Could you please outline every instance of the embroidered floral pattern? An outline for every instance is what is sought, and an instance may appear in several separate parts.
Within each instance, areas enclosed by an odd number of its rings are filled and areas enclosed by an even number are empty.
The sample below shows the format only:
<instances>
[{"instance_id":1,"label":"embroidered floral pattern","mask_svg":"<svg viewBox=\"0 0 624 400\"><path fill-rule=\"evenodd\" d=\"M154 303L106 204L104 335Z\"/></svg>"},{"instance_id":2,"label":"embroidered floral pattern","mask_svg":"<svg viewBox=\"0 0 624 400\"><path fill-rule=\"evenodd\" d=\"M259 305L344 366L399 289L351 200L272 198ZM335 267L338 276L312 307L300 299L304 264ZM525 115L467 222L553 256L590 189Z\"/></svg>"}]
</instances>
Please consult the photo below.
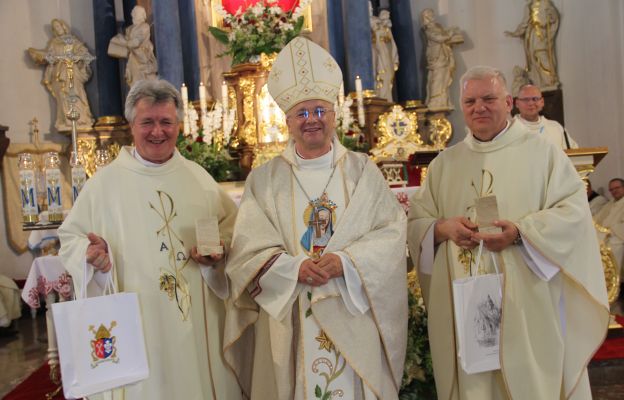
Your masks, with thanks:
<instances>
[{"instance_id":1,"label":"embroidered floral pattern","mask_svg":"<svg viewBox=\"0 0 624 400\"><path fill-rule=\"evenodd\" d=\"M312 372L324 378L325 382L324 388L317 384L314 389L315 398L322 400L330 400L334 397L342 397L343 393L343 390L330 388L331 383L343 373L346 366L346 361L339 352L336 352L330 339L328 339L322 330L317 338L322 337L327 339L321 344L326 346L329 342L330 349L327 350L335 355L334 363L326 357L322 357L315 359L312 365Z\"/></svg>"}]
</instances>

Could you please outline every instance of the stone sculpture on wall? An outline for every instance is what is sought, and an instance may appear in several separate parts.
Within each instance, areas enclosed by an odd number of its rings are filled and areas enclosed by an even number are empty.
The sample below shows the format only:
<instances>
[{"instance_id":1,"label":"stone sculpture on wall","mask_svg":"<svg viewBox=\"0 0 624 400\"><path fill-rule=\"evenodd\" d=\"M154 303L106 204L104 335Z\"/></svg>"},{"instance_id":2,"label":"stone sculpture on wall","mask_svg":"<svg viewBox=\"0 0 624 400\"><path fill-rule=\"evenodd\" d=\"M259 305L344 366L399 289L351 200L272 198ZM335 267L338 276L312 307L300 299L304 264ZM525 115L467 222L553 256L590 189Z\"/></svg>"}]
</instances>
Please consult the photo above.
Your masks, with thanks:
<instances>
[{"instance_id":1,"label":"stone sculpture on wall","mask_svg":"<svg viewBox=\"0 0 624 400\"><path fill-rule=\"evenodd\" d=\"M514 32L507 31L504 33L508 36L522 38L524 42L524 47L526 58L526 65L525 70L531 83L537 86L543 91L556 90L560 85L557 69L555 50L555 40L559 26L559 13L550 0L527 0L524 17Z\"/></svg>"},{"instance_id":2,"label":"stone sculpture on wall","mask_svg":"<svg viewBox=\"0 0 624 400\"><path fill-rule=\"evenodd\" d=\"M449 111L454 109L451 101L449 92L455 70L455 61L452 49L453 46L464 42L464 38L458 27L450 27L446 29L440 24L435 21L434 14L432 9L428 8L422 11L421 16L422 27L426 37L427 85L427 95L425 103L427 107L430 111Z\"/></svg>"},{"instance_id":3,"label":"stone sculpture on wall","mask_svg":"<svg viewBox=\"0 0 624 400\"><path fill-rule=\"evenodd\" d=\"M90 79L92 72L89 63L96 58L90 54L86 46L75 36L71 32L67 23L59 19L53 19L51 23L53 36L48 43L46 49L40 50L29 47L28 52L35 63L46 66L42 82L56 101L56 113L55 128L59 131L71 131L71 123L66 114L71 110L71 105L80 115L77 121L78 128L91 128L94 122L84 85Z\"/></svg>"},{"instance_id":4,"label":"stone sculpture on wall","mask_svg":"<svg viewBox=\"0 0 624 400\"><path fill-rule=\"evenodd\" d=\"M131 13L133 24L126 29L125 35L119 34L112 38L108 49L108 53L111 57L128 59L126 67L125 76L126 82L130 88L134 82L145 79L152 79L157 77L158 67L152 42L150 40L150 26L146 21L147 17L145 9L141 6L136 5L133 9Z\"/></svg>"},{"instance_id":5,"label":"stone sculpture on wall","mask_svg":"<svg viewBox=\"0 0 624 400\"><path fill-rule=\"evenodd\" d=\"M371 15L372 45L373 43L373 61L375 80L375 88L378 96L387 100L393 103L392 93L394 76L399 64L398 50L391 30L392 24L390 17L390 12L387 10L381 10L378 16Z\"/></svg>"}]
</instances>

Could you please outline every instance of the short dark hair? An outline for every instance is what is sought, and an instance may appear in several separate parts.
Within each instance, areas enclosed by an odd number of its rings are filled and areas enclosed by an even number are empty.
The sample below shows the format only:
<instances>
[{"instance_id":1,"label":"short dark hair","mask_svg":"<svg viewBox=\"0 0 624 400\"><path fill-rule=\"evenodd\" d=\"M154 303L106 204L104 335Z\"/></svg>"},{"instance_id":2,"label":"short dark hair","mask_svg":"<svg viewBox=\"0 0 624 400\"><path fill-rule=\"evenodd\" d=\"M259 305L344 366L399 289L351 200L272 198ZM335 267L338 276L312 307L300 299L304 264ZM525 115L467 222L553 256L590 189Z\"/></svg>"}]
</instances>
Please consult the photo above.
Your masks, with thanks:
<instances>
[{"instance_id":1,"label":"short dark hair","mask_svg":"<svg viewBox=\"0 0 624 400\"><path fill-rule=\"evenodd\" d=\"M610 185L613 182L619 182L623 187L624 185L624 179L620 178L614 178L610 180L609 183Z\"/></svg>"}]
</instances>

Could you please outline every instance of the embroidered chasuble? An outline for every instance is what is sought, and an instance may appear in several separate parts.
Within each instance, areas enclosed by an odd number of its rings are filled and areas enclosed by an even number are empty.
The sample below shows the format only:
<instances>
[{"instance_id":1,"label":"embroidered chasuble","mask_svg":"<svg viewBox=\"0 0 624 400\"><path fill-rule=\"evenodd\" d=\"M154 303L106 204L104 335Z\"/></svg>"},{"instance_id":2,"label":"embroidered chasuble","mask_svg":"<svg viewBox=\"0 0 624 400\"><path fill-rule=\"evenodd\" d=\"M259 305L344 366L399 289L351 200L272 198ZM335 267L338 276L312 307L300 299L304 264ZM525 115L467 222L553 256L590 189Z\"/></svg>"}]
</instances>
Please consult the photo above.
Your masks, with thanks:
<instances>
[{"instance_id":1,"label":"embroidered chasuble","mask_svg":"<svg viewBox=\"0 0 624 400\"><path fill-rule=\"evenodd\" d=\"M396 399L403 368L407 322L404 244L404 220L397 202L375 165L362 156L347 151L335 140L332 151L316 159L304 160L297 156L291 143L284 154L252 172L248 180L239 212L231 257L226 270L232 282L232 297L228 305L225 338L226 358L238 373L242 382L247 382L251 399ZM342 259L344 277L335 278L319 288L297 282L299 266L307 258L315 258L330 251ZM232 356L234 349L249 342L243 339L254 336L255 346L247 349L255 355L251 371L245 362Z\"/></svg>"},{"instance_id":2,"label":"embroidered chasuble","mask_svg":"<svg viewBox=\"0 0 624 400\"><path fill-rule=\"evenodd\" d=\"M604 276L584 186L566 155L542 137L528 133L520 123L515 121L491 142L478 142L469 132L464 141L442 152L430 165L424 187L411 198L408 228L410 254L418 271L428 314L428 325L438 399L591 399L586 366L605 337L609 316ZM477 257L477 248L471 251L461 249L450 240L440 243L435 249L432 265L425 265L425 248L434 244L422 242L437 219L464 216L475 220L475 199L494 194L497 199L499 217L513 222L518 227L525 245L512 245L494 255L503 277L502 300L502 319L500 327L500 370L469 375L464 372L457 358L451 280L469 276L468 264ZM537 256L559 271L545 278L526 262L532 258L522 255L525 250L536 251ZM483 272L492 272L490 253L484 250L482 258Z\"/></svg>"},{"instance_id":3,"label":"embroidered chasuble","mask_svg":"<svg viewBox=\"0 0 624 400\"><path fill-rule=\"evenodd\" d=\"M214 180L200 166L183 158L176 150L171 160L156 168L143 165L131 155L132 148L124 147L115 161L88 180L66 220L59 230L63 263L74 279L76 293L80 291L88 243L87 233L92 232L106 240L114 265L114 278L119 291L138 293L150 373L147 379L114 391L112 399L240 399L242 395L234 374L225 366L222 354L222 333L224 317L223 301L215 293L222 296L225 283L224 266L210 267L197 265L190 256L191 247L196 244L194 220L211 216L218 217L221 239L229 246L237 207ZM98 285L103 274L88 266L89 295L102 292Z\"/></svg>"}]
</instances>

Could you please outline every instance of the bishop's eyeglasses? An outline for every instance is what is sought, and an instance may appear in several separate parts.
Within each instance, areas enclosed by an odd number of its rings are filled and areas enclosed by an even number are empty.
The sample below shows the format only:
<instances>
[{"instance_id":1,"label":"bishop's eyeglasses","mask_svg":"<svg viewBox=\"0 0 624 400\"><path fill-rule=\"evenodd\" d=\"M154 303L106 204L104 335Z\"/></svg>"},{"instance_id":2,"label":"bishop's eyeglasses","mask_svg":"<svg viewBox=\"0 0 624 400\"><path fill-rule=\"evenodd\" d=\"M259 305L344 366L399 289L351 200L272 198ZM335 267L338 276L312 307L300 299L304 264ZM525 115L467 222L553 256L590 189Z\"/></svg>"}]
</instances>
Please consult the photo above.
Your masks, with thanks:
<instances>
[{"instance_id":1,"label":"bishop's eyeglasses","mask_svg":"<svg viewBox=\"0 0 624 400\"><path fill-rule=\"evenodd\" d=\"M317 107L311 111L306 109L302 109L296 112L297 113L293 116L299 121L303 121L308 120L311 116L315 116L320 120L322 120L327 112L334 111L323 107Z\"/></svg>"}]
</instances>

